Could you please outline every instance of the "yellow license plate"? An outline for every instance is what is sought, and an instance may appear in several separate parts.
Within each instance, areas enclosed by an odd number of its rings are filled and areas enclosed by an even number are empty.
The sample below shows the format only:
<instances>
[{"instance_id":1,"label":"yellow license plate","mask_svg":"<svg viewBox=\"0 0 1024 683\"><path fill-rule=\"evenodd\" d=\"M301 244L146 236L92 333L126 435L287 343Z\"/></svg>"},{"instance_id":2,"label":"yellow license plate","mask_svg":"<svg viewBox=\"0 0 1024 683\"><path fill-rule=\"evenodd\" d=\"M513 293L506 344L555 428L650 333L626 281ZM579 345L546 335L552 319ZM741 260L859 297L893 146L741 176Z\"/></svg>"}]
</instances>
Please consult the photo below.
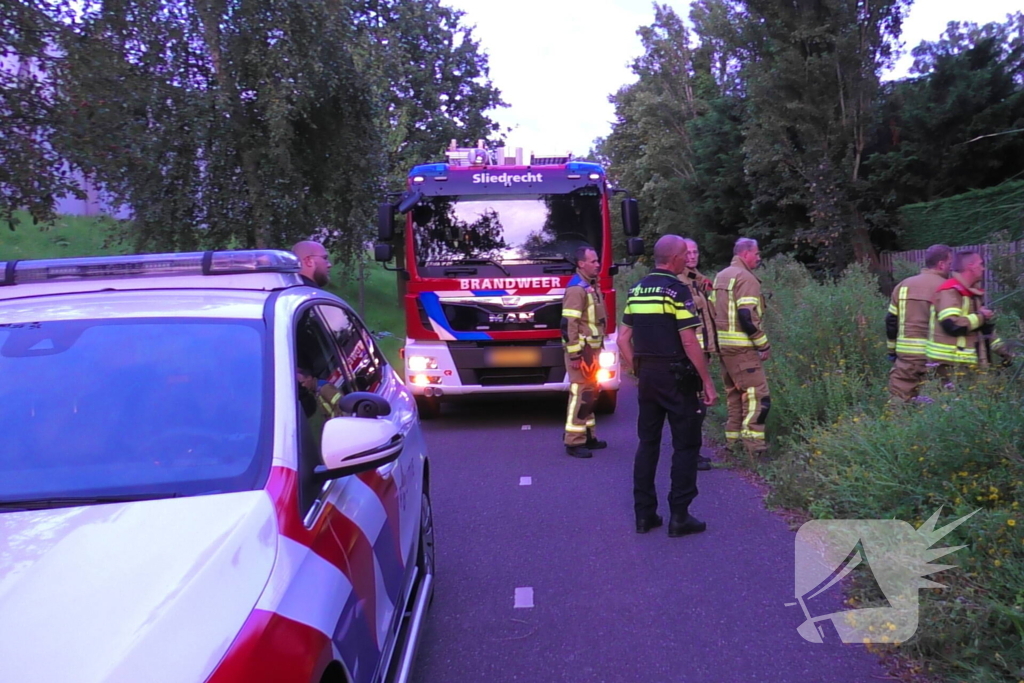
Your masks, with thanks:
<instances>
[{"instance_id":1,"label":"yellow license plate","mask_svg":"<svg viewBox=\"0 0 1024 683\"><path fill-rule=\"evenodd\" d=\"M536 348L526 347L514 348L496 348L488 350L486 357L488 365L495 367L534 367L540 365L541 357L540 350Z\"/></svg>"}]
</instances>

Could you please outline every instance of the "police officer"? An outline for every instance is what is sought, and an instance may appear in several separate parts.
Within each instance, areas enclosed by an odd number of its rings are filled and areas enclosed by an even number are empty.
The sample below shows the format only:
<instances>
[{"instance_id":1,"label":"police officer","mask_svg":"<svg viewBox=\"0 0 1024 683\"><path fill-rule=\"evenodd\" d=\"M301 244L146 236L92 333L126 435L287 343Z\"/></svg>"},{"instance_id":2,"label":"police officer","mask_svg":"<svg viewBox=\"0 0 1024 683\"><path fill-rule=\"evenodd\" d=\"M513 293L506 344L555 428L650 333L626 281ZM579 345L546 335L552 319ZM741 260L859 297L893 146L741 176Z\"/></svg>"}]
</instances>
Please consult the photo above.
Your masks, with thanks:
<instances>
[{"instance_id":1,"label":"police officer","mask_svg":"<svg viewBox=\"0 0 1024 683\"><path fill-rule=\"evenodd\" d=\"M717 334L708 296L713 292L713 283L696 269L699 262L699 248L695 240L684 238L686 245L685 267L679 278L689 289L695 305L701 324L697 331L698 341L705 353L705 358L710 368L712 355L718 355ZM705 471L711 469L711 460L701 454L698 458L698 470Z\"/></svg>"},{"instance_id":2,"label":"police officer","mask_svg":"<svg viewBox=\"0 0 1024 683\"><path fill-rule=\"evenodd\" d=\"M604 298L599 285L600 260L592 247L583 246L576 250L575 257L577 272L567 285L563 299L561 327L565 358L570 384L570 393L563 441L568 455L579 458L591 458L593 450L607 448L607 443L596 438L594 409L599 391L597 376L599 368L599 357L603 344L606 322Z\"/></svg>"},{"instance_id":3,"label":"police officer","mask_svg":"<svg viewBox=\"0 0 1024 683\"><path fill-rule=\"evenodd\" d=\"M672 435L673 452L671 472L669 536L676 537L704 531L707 525L689 514L689 506L697 494L697 463L701 442L701 429L706 407L714 404L717 397L697 335L700 323L690 291L677 277L685 267L686 244L678 235L664 235L654 246L655 268L629 291L618 342L624 368L634 367L638 379L638 444L634 464L634 505L637 533L644 533L661 525L663 520L657 513L655 477L664 422L667 415Z\"/></svg>"},{"instance_id":4,"label":"police officer","mask_svg":"<svg viewBox=\"0 0 1024 683\"><path fill-rule=\"evenodd\" d=\"M331 264L325 247L317 241L302 241L292 246L292 251L298 258L300 262L300 275L305 285L313 287L324 287L329 283Z\"/></svg>"}]
</instances>

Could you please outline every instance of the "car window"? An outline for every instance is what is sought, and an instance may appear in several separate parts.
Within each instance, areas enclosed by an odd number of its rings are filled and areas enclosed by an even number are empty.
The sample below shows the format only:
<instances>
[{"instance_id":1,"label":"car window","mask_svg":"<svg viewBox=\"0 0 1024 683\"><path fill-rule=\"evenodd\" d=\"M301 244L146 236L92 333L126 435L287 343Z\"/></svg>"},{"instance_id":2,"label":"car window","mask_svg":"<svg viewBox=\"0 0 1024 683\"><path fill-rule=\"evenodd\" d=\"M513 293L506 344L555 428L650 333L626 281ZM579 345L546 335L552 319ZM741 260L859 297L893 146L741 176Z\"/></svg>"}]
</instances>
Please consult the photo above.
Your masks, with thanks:
<instances>
[{"instance_id":1,"label":"car window","mask_svg":"<svg viewBox=\"0 0 1024 683\"><path fill-rule=\"evenodd\" d=\"M331 341L319 318L311 306L300 313L295 325L295 366L297 393L297 413L299 424L299 465L300 507L304 515L319 494L320 486L313 475L313 469L322 463L321 438L324 424L329 419L340 415L339 402L344 395L352 391L350 379L344 368L335 345Z\"/></svg>"},{"instance_id":2,"label":"car window","mask_svg":"<svg viewBox=\"0 0 1024 683\"><path fill-rule=\"evenodd\" d=\"M345 365L353 379L355 390L362 391L377 391L380 387L383 375L384 361L371 336L355 314L348 309L338 306L320 305L318 310L323 317L334 340L343 356Z\"/></svg>"},{"instance_id":3,"label":"car window","mask_svg":"<svg viewBox=\"0 0 1024 683\"><path fill-rule=\"evenodd\" d=\"M4 425L0 453L0 500L69 496L96 496L159 493L186 495L257 488L267 445L263 436L270 411L264 379L262 321L202 319L118 319L39 322L21 325L0 325L0 424Z\"/></svg>"}]
</instances>

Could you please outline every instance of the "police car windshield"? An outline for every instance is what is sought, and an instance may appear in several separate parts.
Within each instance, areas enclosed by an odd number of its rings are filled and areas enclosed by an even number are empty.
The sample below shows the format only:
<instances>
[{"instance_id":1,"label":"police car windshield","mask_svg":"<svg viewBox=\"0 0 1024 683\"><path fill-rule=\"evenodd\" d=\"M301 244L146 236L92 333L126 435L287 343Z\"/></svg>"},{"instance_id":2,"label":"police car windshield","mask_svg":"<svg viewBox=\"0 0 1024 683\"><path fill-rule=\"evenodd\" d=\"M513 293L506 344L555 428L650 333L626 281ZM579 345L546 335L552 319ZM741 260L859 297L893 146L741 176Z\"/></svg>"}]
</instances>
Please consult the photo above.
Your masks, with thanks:
<instances>
[{"instance_id":1,"label":"police car windshield","mask_svg":"<svg viewBox=\"0 0 1024 683\"><path fill-rule=\"evenodd\" d=\"M585 244L595 248L600 253L602 241L602 202L598 188L586 187L567 194L527 195L465 195L457 197L427 197L413 211L416 257L418 267L444 266L467 262L494 261L508 268L515 265L550 261L554 258L572 257L576 248Z\"/></svg>"},{"instance_id":2,"label":"police car windshield","mask_svg":"<svg viewBox=\"0 0 1024 683\"><path fill-rule=\"evenodd\" d=\"M264 408L263 324L260 320L162 319L77 320L0 325L0 444L0 502L58 497L191 495L216 491L246 490L257 486L266 461L264 432L269 410Z\"/></svg>"}]
</instances>

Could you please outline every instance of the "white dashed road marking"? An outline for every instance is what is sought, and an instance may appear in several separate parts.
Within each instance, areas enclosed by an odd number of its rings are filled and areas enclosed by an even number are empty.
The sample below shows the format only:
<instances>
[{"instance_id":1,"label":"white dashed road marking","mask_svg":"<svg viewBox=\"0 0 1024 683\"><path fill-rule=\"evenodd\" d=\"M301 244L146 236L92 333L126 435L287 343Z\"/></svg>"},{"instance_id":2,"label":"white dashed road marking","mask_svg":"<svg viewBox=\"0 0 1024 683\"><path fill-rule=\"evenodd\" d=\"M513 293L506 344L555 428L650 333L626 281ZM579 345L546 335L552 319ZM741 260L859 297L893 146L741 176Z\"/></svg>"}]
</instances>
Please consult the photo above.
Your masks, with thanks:
<instances>
[{"instance_id":1,"label":"white dashed road marking","mask_svg":"<svg viewBox=\"0 0 1024 683\"><path fill-rule=\"evenodd\" d=\"M532 587L515 587L514 604L514 608L534 608L534 596Z\"/></svg>"},{"instance_id":2,"label":"white dashed road marking","mask_svg":"<svg viewBox=\"0 0 1024 683\"><path fill-rule=\"evenodd\" d=\"M527 431L531 430L531 425L523 425L522 428L523 431Z\"/></svg>"},{"instance_id":3,"label":"white dashed road marking","mask_svg":"<svg viewBox=\"0 0 1024 683\"><path fill-rule=\"evenodd\" d=\"M527 486L532 485L532 477L528 476L521 476L519 482L520 486Z\"/></svg>"}]
</instances>

